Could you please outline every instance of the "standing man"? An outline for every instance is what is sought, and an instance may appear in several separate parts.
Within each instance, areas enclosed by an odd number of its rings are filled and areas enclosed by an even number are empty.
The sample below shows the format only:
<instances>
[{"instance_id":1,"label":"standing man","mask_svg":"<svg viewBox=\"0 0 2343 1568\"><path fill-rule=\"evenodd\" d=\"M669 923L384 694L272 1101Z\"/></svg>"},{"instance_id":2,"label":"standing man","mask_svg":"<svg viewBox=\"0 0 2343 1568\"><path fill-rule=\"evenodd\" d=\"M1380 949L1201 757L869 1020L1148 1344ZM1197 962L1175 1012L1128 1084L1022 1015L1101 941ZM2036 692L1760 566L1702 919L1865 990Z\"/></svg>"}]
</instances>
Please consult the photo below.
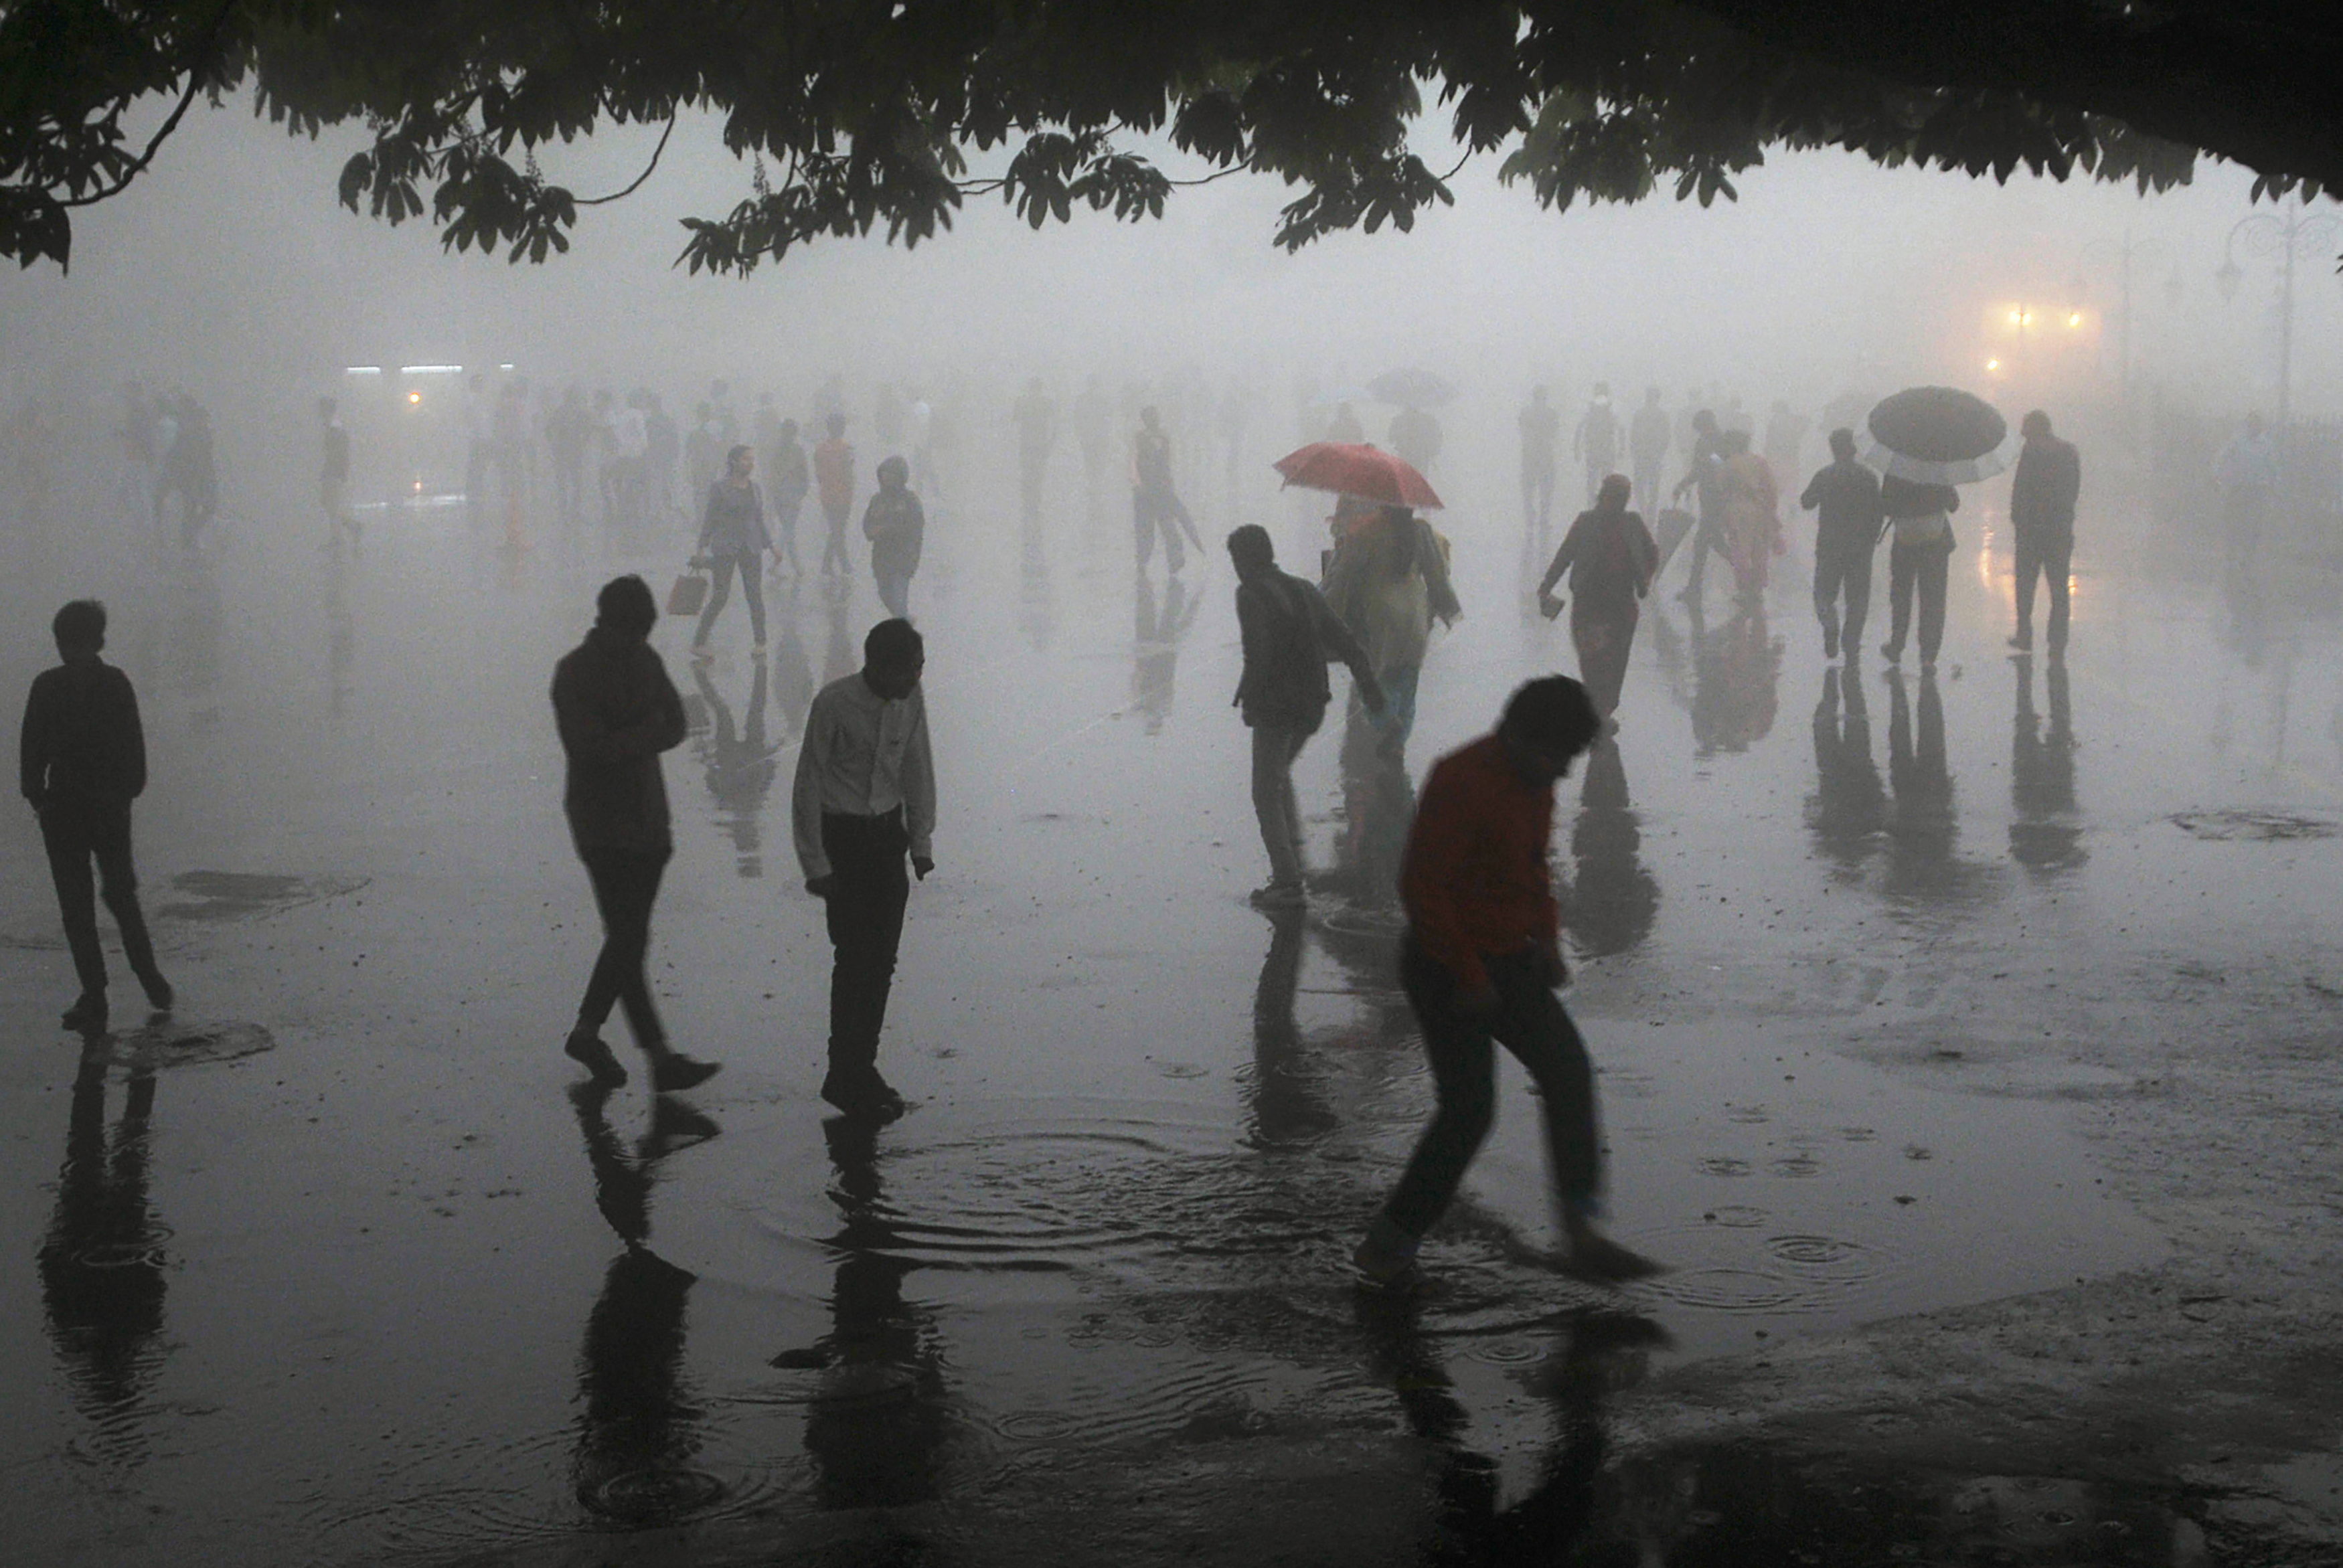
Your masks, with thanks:
<instances>
[{"instance_id":1,"label":"standing man","mask_svg":"<svg viewBox=\"0 0 2343 1568\"><path fill-rule=\"evenodd\" d=\"M1842 645L1850 661L1857 657L1867 613L1873 559L1883 525L1878 477L1856 459L1855 436L1850 428L1834 429L1828 439L1834 460L1813 477L1799 498L1802 509L1818 511L1813 599L1822 627L1826 660L1838 658ZM1844 622L1837 604L1844 594Z\"/></svg>"},{"instance_id":2,"label":"standing man","mask_svg":"<svg viewBox=\"0 0 2343 1568\"><path fill-rule=\"evenodd\" d=\"M1437 1108L1398 1185L1353 1256L1360 1271L1378 1285L1399 1282L1413 1271L1420 1241L1444 1211L1494 1118L1493 1043L1501 1042L1520 1060L1538 1087L1565 1246L1564 1271L1610 1282L1650 1275L1658 1266L1596 1231L1601 1164L1593 1070L1580 1037L1554 991L1566 979L1548 869L1554 784L1599 735L1603 723L1583 686L1566 677L1550 676L1527 682L1509 699L1496 731L1439 760L1427 777L1405 850L1401 891L1409 923L1400 959L1402 982L1419 1021L1436 1088Z\"/></svg>"},{"instance_id":3,"label":"standing man","mask_svg":"<svg viewBox=\"0 0 2343 1568\"><path fill-rule=\"evenodd\" d=\"M337 416L336 400L328 397L318 398L317 408L321 425L320 502L328 525L327 548L337 549L346 530L354 545L361 542L361 524L347 508L347 490L351 467L351 452L348 433Z\"/></svg>"},{"instance_id":4,"label":"standing man","mask_svg":"<svg viewBox=\"0 0 2343 1568\"><path fill-rule=\"evenodd\" d=\"M933 765L920 681L924 668L924 640L908 620L895 618L874 626L865 638L863 669L828 684L816 697L807 716L793 789L794 838L808 891L825 901L827 929L834 948L828 1069L820 1097L849 1115L891 1121L907 1108L875 1063L910 888L904 860L921 880L934 869L931 843L936 807Z\"/></svg>"},{"instance_id":5,"label":"standing man","mask_svg":"<svg viewBox=\"0 0 2343 1568\"><path fill-rule=\"evenodd\" d=\"M1620 432L1618 421L1613 409L1607 383L1597 383L1587 409L1574 433L1574 454L1583 458L1585 478L1585 506L1591 508L1597 504L1602 481L1616 466Z\"/></svg>"},{"instance_id":6,"label":"standing man","mask_svg":"<svg viewBox=\"0 0 2343 1568\"><path fill-rule=\"evenodd\" d=\"M1645 512L1655 515L1665 456L1673 441L1673 420L1662 404L1663 393L1658 386L1648 387L1644 405L1634 413L1630 421L1629 443L1635 505Z\"/></svg>"},{"instance_id":7,"label":"standing man","mask_svg":"<svg viewBox=\"0 0 2343 1568\"><path fill-rule=\"evenodd\" d=\"M134 689L126 673L101 661L107 612L95 598L64 605L53 620L53 633L62 663L34 678L22 724L20 788L37 814L81 993L61 1020L67 1030L102 1030L107 1020L107 976L96 927L91 864L97 867L98 893L117 923L126 960L155 1009L168 1010L174 991L158 970L137 896L132 845L132 803L147 782L143 733Z\"/></svg>"},{"instance_id":8,"label":"standing man","mask_svg":"<svg viewBox=\"0 0 2343 1568\"><path fill-rule=\"evenodd\" d=\"M1529 403L1520 412L1517 422L1520 436L1522 487L1525 531L1543 540L1549 530L1553 493L1555 482L1559 415L1550 403L1547 387L1541 385L1534 387Z\"/></svg>"},{"instance_id":9,"label":"standing man","mask_svg":"<svg viewBox=\"0 0 2343 1568\"><path fill-rule=\"evenodd\" d=\"M2032 648L2032 609L2037 576L2044 579L2048 592L2046 642L2052 658L2062 657L2067 640L2070 608L2069 578L2076 510L2082 478L2077 447L2054 435L2047 413L2038 409L2026 413L2020 426L2024 442L2012 483L2008 510L2014 534L2016 627L2008 646L2023 653Z\"/></svg>"},{"instance_id":10,"label":"standing man","mask_svg":"<svg viewBox=\"0 0 2343 1568\"><path fill-rule=\"evenodd\" d=\"M653 1089L661 1093L689 1089L718 1072L719 1064L696 1060L669 1047L644 973L651 913L673 843L659 755L683 742L688 729L681 701L649 638L659 613L650 589L639 577L628 575L608 582L598 595L598 618L579 647L558 662L550 693L567 762L564 806L578 852L588 874L607 935L564 1050L604 1086L624 1083L626 1073L598 1033L615 1004L622 1005L637 1044L650 1060Z\"/></svg>"},{"instance_id":11,"label":"standing man","mask_svg":"<svg viewBox=\"0 0 2343 1568\"><path fill-rule=\"evenodd\" d=\"M890 456L877 468L878 489L866 510L861 530L870 543L872 568L880 598L892 618L909 619L909 586L922 556L925 520L922 502L909 486L910 468L901 456Z\"/></svg>"},{"instance_id":12,"label":"standing man","mask_svg":"<svg viewBox=\"0 0 2343 1568\"><path fill-rule=\"evenodd\" d=\"M1143 572L1150 561L1159 532L1162 540L1167 571L1175 574L1183 568L1185 553L1179 531L1183 510L1174 484L1171 439L1161 427L1159 410L1151 405L1141 410L1141 427L1134 436L1132 446L1132 510L1137 568Z\"/></svg>"},{"instance_id":13,"label":"standing man","mask_svg":"<svg viewBox=\"0 0 2343 1568\"><path fill-rule=\"evenodd\" d=\"M826 575L834 571L850 575L851 565L845 543L845 529L850 518L855 484L853 447L844 439L846 418L842 413L832 411L825 420L826 438L817 446L812 458L819 497L829 529L820 569Z\"/></svg>"},{"instance_id":14,"label":"standing man","mask_svg":"<svg viewBox=\"0 0 2343 1568\"><path fill-rule=\"evenodd\" d=\"M1332 695L1325 665L1337 658L1350 668L1365 708L1380 718L1385 702L1367 654L1313 585L1278 570L1270 537L1259 524L1246 524L1230 533L1226 544L1239 579L1235 594L1243 663L1234 702L1252 731L1252 796L1272 871L1271 881L1250 896L1252 903L1265 910L1294 910L1305 905L1302 819L1292 780L1292 768L1309 738L1319 729Z\"/></svg>"}]
</instances>

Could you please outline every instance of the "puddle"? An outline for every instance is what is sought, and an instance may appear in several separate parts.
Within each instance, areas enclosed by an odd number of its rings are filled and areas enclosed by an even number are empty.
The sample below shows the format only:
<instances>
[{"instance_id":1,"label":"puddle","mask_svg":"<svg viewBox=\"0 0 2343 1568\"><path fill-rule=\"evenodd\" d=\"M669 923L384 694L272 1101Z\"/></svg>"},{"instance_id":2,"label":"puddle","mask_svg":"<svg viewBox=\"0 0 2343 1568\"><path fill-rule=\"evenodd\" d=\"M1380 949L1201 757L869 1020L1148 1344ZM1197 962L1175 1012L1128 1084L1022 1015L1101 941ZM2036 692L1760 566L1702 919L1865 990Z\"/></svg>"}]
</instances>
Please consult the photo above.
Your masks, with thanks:
<instances>
[{"instance_id":1,"label":"puddle","mask_svg":"<svg viewBox=\"0 0 2343 1568\"><path fill-rule=\"evenodd\" d=\"M273 1050L277 1043L270 1032L257 1024L166 1020L107 1035L106 1044L110 1064L127 1069L150 1070L163 1068L233 1060Z\"/></svg>"},{"instance_id":2,"label":"puddle","mask_svg":"<svg viewBox=\"0 0 2343 1568\"><path fill-rule=\"evenodd\" d=\"M2334 838L2338 824L2325 819L2284 812L2244 809L2176 812L2169 819L2193 837L2212 841L2279 841Z\"/></svg>"},{"instance_id":3,"label":"puddle","mask_svg":"<svg viewBox=\"0 0 2343 1568\"><path fill-rule=\"evenodd\" d=\"M171 888L182 897L155 909L154 918L202 921L224 921L275 912L356 891L367 885L367 879L357 877L301 878L297 876L197 870L179 874L171 879Z\"/></svg>"}]
</instances>

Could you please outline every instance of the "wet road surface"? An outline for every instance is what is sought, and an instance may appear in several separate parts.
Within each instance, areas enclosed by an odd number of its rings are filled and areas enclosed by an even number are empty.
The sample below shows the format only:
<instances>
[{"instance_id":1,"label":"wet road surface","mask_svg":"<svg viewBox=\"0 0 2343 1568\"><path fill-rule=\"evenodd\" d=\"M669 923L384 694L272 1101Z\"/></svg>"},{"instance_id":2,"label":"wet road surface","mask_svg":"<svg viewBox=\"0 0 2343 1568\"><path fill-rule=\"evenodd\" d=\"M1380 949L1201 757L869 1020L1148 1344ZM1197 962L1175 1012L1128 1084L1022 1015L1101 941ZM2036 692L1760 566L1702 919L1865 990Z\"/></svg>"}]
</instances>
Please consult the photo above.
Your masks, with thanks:
<instances>
[{"instance_id":1,"label":"wet road surface","mask_svg":"<svg viewBox=\"0 0 2343 1568\"><path fill-rule=\"evenodd\" d=\"M1762 612L1678 604L1679 564L1645 612L1617 737L1563 787L1555 853L1578 974L1570 1000L1600 1068L1614 1227L1675 1271L1610 1296L1552 1275L1533 1097L1507 1062L1497 1131L1425 1258L1436 1282L1420 1301L1362 1298L1343 1261L1427 1114L1430 1085L1392 970L1391 872L1423 767L1485 728L1513 682L1574 662L1564 631L1529 612L1511 506L1459 475L1450 531L1468 618L1429 658L1407 773L1378 769L1336 707L1298 773L1321 887L1306 919L1261 915L1225 556L1133 584L1125 525L1069 503L1024 528L983 474L938 504L915 595L941 783L937 876L915 890L881 1065L919 1109L876 1133L826 1118L820 1084L829 951L788 841L796 731L818 684L856 668L871 587L768 582L773 648L760 667L736 604L705 670L684 663L685 624L659 632L694 726L667 767L679 845L656 925L653 978L679 1045L727 1070L680 1101L583 1091L558 1048L598 937L564 827L546 684L608 568L598 548L548 535L515 558L452 507L373 512L362 556L236 539L206 562L94 546L9 589L8 689L41 665L53 583L100 588L145 705L156 779L138 818L146 894L182 1010L87 1051L49 1026L72 987L30 819L0 844L0 965L16 1042L0 1060L0 1463L15 1557L55 1563L868 1562L1205 1561L2309 1562L2343 1548L2335 1397L2306 1388L2335 1319L2331 1061L2343 996L2335 916L2343 694L2333 562L2230 585L2104 499L2084 517L2072 658L2006 658L2008 552L1987 515L1966 522L1942 668L1825 667L1792 561ZM1292 567L1318 542L1302 511L1252 497ZM2183 1363L2229 1426L2154 1382ZM623 557L664 588L678 548Z\"/></svg>"}]
</instances>

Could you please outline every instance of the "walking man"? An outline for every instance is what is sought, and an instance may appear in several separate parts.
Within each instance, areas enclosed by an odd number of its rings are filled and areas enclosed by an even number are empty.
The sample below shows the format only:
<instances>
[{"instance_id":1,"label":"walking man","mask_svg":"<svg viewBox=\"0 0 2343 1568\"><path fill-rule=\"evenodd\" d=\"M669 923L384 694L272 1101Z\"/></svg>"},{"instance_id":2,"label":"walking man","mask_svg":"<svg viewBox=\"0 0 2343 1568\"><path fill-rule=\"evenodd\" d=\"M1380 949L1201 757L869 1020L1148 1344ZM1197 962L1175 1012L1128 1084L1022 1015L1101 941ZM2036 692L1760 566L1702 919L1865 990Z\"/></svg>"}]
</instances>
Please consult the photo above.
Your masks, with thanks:
<instances>
[{"instance_id":1,"label":"walking man","mask_svg":"<svg viewBox=\"0 0 2343 1568\"><path fill-rule=\"evenodd\" d=\"M826 576L833 571L851 575L851 563L846 548L845 531L851 516L854 487L854 448L843 438L847 421L843 413L831 412L825 420L826 438L817 445L812 459L819 497L829 529L820 568Z\"/></svg>"},{"instance_id":2,"label":"walking man","mask_svg":"<svg viewBox=\"0 0 2343 1568\"><path fill-rule=\"evenodd\" d=\"M1813 601L1823 629L1825 660L1838 658L1842 646L1850 660L1857 657L1870 596L1872 563L1883 525L1878 477L1856 459L1855 436L1850 428L1835 429L1828 437L1834 461L1815 473L1800 497L1802 509L1818 511ZM1843 620L1839 606L1843 595Z\"/></svg>"},{"instance_id":3,"label":"walking man","mask_svg":"<svg viewBox=\"0 0 2343 1568\"><path fill-rule=\"evenodd\" d=\"M1658 1266L1595 1231L1602 1171L1593 1073L1582 1040L1554 991L1566 979L1548 869L1554 784L1595 740L1603 723L1583 686L1564 676L1533 679L1513 693L1496 731L1437 761L1425 781L1405 852L1401 892L1409 924L1400 959L1401 978L1423 1033L1436 1089L1437 1109L1393 1194L1353 1255L1361 1273L1376 1284L1402 1283L1413 1271L1419 1243L1446 1209L1494 1118L1494 1043L1503 1043L1523 1064L1538 1088L1565 1247L1564 1271L1610 1282L1650 1275Z\"/></svg>"},{"instance_id":4,"label":"walking man","mask_svg":"<svg viewBox=\"0 0 2343 1568\"><path fill-rule=\"evenodd\" d=\"M144 791L147 770L136 693L126 673L100 660L106 627L106 608L94 598L64 605L52 622L61 664L35 677L25 710L21 740L20 789L37 814L81 993L61 1020L67 1030L102 1030L107 1020L107 976L96 921L96 897L101 898L117 923L126 960L156 1010L170 1009L175 993L158 969L137 897L132 843L132 801ZM93 892L92 860L97 869L97 893Z\"/></svg>"},{"instance_id":5,"label":"walking man","mask_svg":"<svg viewBox=\"0 0 2343 1568\"><path fill-rule=\"evenodd\" d=\"M931 846L936 804L933 766L923 695L924 642L909 620L895 618L878 623L865 638L863 669L829 684L816 696L807 717L793 790L794 838L808 891L823 900L833 950L829 1065L820 1097L849 1115L890 1121L903 1113L906 1103L879 1071L876 1061L910 890L904 861L923 880L934 869Z\"/></svg>"},{"instance_id":6,"label":"walking man","mask_svg":"<svg viewBox=\"0 0 2343 1568\"><path fill-rule=\"evenodd\" d=\"M1184 510L1174 487L1171 438L1161 427L1159 411L1151 405L1141 411L1141 425L1132 442L1132 508L1137 567L1142 573L1150 562L1158 533L1161 536L1167 572L1177 573L1184 567L1185 552L1179 531Z\"/></svg>"},{"instance_id":7,"label":"walking man","mask_svg":"<svg viewBox=\"0 0 2343 1568\"><path fill-rule=\"evenodd\" d=\"M1248 523L1230 533L1226 545L1239 578L1235 597L1244 663L1234 702L1252 731L1252 796L1271 869L1271 881L1250 897L1254 906L1267 910L1294 910L1306 904L1301 816L1292 780L1292 768L1309 738L1319 729L1332 695L1325 665L1337 658L1350 668L1365 708L1380 718L1385 702L1367 654L1313 585L1278 570L1270 535L1261 526Z\"/></svg>"},{"instance_id":8,"label":"walking man","mask_svg":"<svg viewBox=\"0 0 2343 1568\"><path fill-rule=\"evenodd\" d=\"M925 521L922 502L909 486L910 468L901 456L890 456L877 467L878 487L866 510L861 530L870 542L872 568L880 598L892 618L908 619L910 582L919 567L922 554Z\"/></svg>"},{"instance_id":9,"label":"walking man","mask_svg":"<svg viewBox=\"0 0 2343 1568\"><path fill-rule=\"evenodd\" d=\"M616 1003L622 1006L636 1043L650 1060L653 1089L661 1093L689 1089L716 1073L720 1064L692 1060L669 1047L644 973L651 913L673 843L659 755L681 743L688 730L681 701L649 638L659 613L650 589L639 576L615 578L599 591L596 625L556 668L550 694L568 766L564 805L577 850L591 879L606 937L564 1050L604 1086L623 1083L628 1076L598 1033Z\"/></svg>"},{"instance_id":10,"label":"walking man","mask_svg":"<svg viewBox=\"0 0 2343 1568\"><path fill-rule=\"evenodd\" d=\"M2013 478L2008 511L2014 533L2016 628L2008 646L2022 653L2032 648L2032 610L2037 576L2043 580L2048 594L2046 644L2053 659L2062 656L2067 641L2070 607L2069 580L2076 509L2082 478L2077 447L2055 436L2046 412L2036 409L2026 415L2020 426L2024 442Z\"/></svg>"}]
</instances>

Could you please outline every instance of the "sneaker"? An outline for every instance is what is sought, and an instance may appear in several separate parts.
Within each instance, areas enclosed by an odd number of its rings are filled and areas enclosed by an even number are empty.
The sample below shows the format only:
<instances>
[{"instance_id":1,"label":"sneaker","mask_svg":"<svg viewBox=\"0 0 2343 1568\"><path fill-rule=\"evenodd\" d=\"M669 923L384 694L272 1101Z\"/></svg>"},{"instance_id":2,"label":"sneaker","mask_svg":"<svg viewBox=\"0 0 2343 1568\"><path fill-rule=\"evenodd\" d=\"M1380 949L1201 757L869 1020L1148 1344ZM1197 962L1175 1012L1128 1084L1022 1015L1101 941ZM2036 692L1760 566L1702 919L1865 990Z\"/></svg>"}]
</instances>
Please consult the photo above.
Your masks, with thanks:
<instances>
[{"instance_id":1,"label":"sneaker","mask_svg":"<svg viewBox=\"0 0 2343 1568\"><path fill-rule=\"evenodd\" d=\"M898 1092L873 1070L866 1075L853 1074L842 1075L834 1070L825 1077L820 1097L848 1116L860 1120L883 1123L891 1121L905 1114L909 1107Z\"/></svg>"},{"instance_id":2,"label":"sneaker","mask_svg":"<svg viewBox=\"0 0 2343 1568\"><path fill-rule=\"evenodd\" d=\"M1249 901L1254 908L1266 910L1291 910L1305 908L1309 898L1302 884L1272 882L1252 891L1249 896Z\"/></svg>"},{"instance_id":3,"label":"sneaker","mask_svg":"<svg viewBox=\"0 0 2343 1568\"><path fill-rule=\"evenodd\" d=\"M657 1056L652 1066L652 1087L657 1093L669 1093L688 1090L704 1082L720 1070L721 1063L701 1061L678 1052L669 1051Z\"/></svg>"},{"instance_id":4,"label":"sneaker","mask_svg":"<svg viewBox=\"0 0 2343 1568\"><path fill-rule=\"evenodd\" d=\"M608 1045L595 1034L581 1029L571 1032L564 1044L565 1054L587 1068L596 1085L615 1086L625 1083L628 1076Z\"/></svg>"},{"instance_id":5,"label":"sneaker","mask_svg":"<svg viewBox=\"0 0 2343 1568\"><path fill-rule=\"evenodd\" d=\"M142 980L142 984L152 1009L159 1012L169 1012L175 1004L176 995L174 989L166 979L158 973Z\"/></svg>"},{"instance_id":6,"label":"sneaker","mask_svg":"<svg viewBox=\"0 0 2343 1568\"><path fill-rule=\"evenodd\" d=\"M61 1024L67 1030L103 1029L107 1020L107 1002L103 993L90 993L85 992L62 1014Z\"/></svg>"}]
</instances>

